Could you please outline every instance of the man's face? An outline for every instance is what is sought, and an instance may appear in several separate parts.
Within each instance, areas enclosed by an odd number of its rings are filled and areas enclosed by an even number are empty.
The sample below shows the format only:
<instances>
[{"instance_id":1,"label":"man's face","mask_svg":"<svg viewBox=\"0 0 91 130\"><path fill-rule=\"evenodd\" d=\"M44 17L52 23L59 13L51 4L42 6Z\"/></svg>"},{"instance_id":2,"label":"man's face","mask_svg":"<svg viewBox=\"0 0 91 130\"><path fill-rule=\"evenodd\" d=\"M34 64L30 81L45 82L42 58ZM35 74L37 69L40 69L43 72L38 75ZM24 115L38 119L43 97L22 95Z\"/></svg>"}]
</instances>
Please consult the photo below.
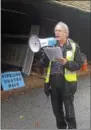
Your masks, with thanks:
<instances>
[{"instance_id":1,"label":"man's face","mask_svg":"<svg viewBox=\"0 0 91 130\"><path fill-rule=\"evenodd\" d=\"M57 25L54 32L55 33L55 37L57 41L65 40L67 37L67 33L64 28L63 28L58 25Z\"/></svg>"}]
</instances>

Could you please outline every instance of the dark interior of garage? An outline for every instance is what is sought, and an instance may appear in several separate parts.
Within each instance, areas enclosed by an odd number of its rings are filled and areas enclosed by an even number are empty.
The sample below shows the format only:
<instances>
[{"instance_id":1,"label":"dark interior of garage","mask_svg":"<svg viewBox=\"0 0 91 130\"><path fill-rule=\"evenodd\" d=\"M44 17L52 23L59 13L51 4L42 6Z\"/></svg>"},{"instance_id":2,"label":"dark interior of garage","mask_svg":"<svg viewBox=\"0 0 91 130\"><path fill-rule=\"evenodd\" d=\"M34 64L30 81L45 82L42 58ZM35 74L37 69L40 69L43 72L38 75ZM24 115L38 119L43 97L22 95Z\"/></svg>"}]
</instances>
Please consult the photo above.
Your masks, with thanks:
<instances>
[{"instance_id":1,"label":"dark interior of garage","mask_svg":"<svg viewBox=\"0 0 91 130\"><path fill-rule=\"evenodd\" d=\"M2 0L1 3L1 41L2 63L2 72L12 70L12 68L16 68L20 70L22 70L22 66L26 55L26 48L24 51L22 48L22 53L23 55L19 59L23 61L20 61L18 65L19 58L16 54L17 52L13 54L13 52L11 55L16 59L14 63L10 57L9 51L15 45L17 46L16 49L17 50L18 46L19 45L23 45L28 46L28 40L30 35L31 27L32 25L36 25L39 26L39 32L38 36L41 38L50 37L54 36L53 30L55 25L58 21L62 21L66 23L69 27L70 31L70 38L71 38L76 42L78 43L81 48L81 51L87 55L88 61L91 61L90 52L91 43L90 40L90 20L91 14L90 12L86 12L75 8L65 6L54 2L49 0L41 0L37 1L29 0ZM40 52L34 55L33 65L35 63L36 65L36 58L38 62L38 60L41 54Z\"/></svg>"}]
</instances>

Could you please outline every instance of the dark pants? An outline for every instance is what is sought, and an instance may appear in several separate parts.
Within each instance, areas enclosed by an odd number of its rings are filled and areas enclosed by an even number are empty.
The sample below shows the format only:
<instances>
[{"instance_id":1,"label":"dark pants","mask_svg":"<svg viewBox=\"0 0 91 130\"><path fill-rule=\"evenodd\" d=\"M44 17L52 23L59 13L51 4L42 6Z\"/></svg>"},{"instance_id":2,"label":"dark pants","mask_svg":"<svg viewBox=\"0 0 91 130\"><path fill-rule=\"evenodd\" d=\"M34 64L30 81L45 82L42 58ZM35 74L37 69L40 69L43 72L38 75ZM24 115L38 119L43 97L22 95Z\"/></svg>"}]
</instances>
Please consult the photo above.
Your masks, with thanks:
<instances>
[{"instance_id":1,"label":"dark pants","mask_svg":"<svg viewBox=\"0 0 91 130\"><path fill-rule=\"evenodd\" d=\"M66 82L63 76L59 75L53 75L55 76L51 76L50 80L51 88L52 86L51 97L51 101L54 114L56 118L56 122L58 130L59 129L66 129L68 124L68 129L76 129L76 124L75 115L73 102L74 98L75 91L76 93L77 84L74 84L74 85L70 83L65 84L67 83ZM64 108L63 106L64 103Z\"/></svg>"}]
</instances>

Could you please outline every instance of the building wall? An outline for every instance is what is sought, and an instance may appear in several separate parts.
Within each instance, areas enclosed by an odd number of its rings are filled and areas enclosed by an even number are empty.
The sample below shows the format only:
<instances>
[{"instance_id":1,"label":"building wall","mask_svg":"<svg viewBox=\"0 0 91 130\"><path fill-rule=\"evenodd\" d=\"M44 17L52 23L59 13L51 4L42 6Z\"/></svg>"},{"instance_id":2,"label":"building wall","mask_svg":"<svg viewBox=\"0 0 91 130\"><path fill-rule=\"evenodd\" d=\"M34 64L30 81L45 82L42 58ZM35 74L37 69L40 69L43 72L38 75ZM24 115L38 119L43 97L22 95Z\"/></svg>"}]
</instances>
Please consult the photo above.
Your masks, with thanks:
<instances>
[{"instance_id":1,"label":"building wall","mask_svg":"<svg viewBox=\"0 0 91 130\"><path fill-rule=\"evenodd\" d=\"M21 37L21 41L19 38L9 38L7 39L4 37L3 36L5 33L17 35L27 35L28 36L30 32L31 28L31 25L35 24L40 26L40 30L39 37L44 37L42 38L54 36L54 28L55 24L59 21L63 21L64 22L69 26L70 32L70 38L71 38L76 42L78 43L81 48L81 51L87 55L89 61L90 59L91 61L90 52L90 48L91 44L90 39L90 19L91 13L89 12L82 11L71 7L64 6L60 4L56 4L55 2L35 1L27 0L25 1L21 0L22 4L17 2L18 3L14 3L14 2L10 4L10 2L6 2L7 6L3 4L2 8L6 8L16 10L24 13L25 14L20 16L19 18L20 14L15 15L12 13L5 11L2 10L2 32L1 36L3 37L2 44L5 43L7 44L7 41L11 43L12 44L26 44L28 43L28 39L29 37L24 38L23 36ZM10 21L9 25L6 23L8 23L7 20ZM12 21L13 17L15 19L17 19ZM19 22L19 24L16 23ZM6 42L3 42L4 41Z\"/></svg>"},{"instance_id":2,"label":"building wall","mask_svg":"<svg viewBox=\"0 0 91 130\"><path fill-rule=\"evenodd\" d=\"M91 30L90 21L91 13L89 12L82 11L78 9L71 7L63 6L58 4L50 3L44 2L46 3L42 3L40 4L42 5L38 4L43 8L37 7L40 8L40 12L42 12L42 18L43 18L41 22L41 29L40 36L43 37L53 36L54 34L53 30L55 25L58 21L62 21L66 23L69 27L70 33L70 38L71 38L76 42L78 43L81 48L81 51L87 55L89 61L90 59L91 61L90 52L91 43L90 40L90 28Z\"/></svg>"}]
</instances>

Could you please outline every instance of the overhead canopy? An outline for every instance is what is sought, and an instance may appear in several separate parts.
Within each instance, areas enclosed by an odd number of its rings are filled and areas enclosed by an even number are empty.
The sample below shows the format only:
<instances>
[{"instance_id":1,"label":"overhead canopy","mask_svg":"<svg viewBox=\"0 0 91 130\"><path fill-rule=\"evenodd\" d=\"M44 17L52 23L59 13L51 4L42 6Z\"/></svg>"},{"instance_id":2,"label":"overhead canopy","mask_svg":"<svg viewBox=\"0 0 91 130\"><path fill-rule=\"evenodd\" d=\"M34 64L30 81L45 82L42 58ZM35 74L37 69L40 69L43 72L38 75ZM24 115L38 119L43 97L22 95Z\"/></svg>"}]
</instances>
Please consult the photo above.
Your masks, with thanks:
<instances>
[{"instance_id":1,"label":"overhead canopy","mask_svg":"<svg viewBox=\"0 0 91 130\"><path fill-rule=\"evenodd\" d=\"M85 11L81 10L71 7L60 4L57 2L50 0L37 0L16 0L10 1L12 0L2 0L1 5L1 11L2 15L1 16L2 28L1 32L4 37L8 34L8 35L12 37L7 39L9 39L9 41L14 38L15 39L19 39L19 35L20 37L21 35L20 39L23 41L25 40L23 39L28 39L28 37L31 27L32 24L35 24L40 25L40 31L39 36L42 37L49 37L54 35L54 34L53 30L55 25L58 21L62 21L66 23L69 27L70 31L70 38L71 38L77 42L80 45L82 52L86 53L89 59L91 59L90 56L90 18L91 14L89 11ZM17 44L17 40L13 40L16 42Z\"/></svg>"}]
</instances>

